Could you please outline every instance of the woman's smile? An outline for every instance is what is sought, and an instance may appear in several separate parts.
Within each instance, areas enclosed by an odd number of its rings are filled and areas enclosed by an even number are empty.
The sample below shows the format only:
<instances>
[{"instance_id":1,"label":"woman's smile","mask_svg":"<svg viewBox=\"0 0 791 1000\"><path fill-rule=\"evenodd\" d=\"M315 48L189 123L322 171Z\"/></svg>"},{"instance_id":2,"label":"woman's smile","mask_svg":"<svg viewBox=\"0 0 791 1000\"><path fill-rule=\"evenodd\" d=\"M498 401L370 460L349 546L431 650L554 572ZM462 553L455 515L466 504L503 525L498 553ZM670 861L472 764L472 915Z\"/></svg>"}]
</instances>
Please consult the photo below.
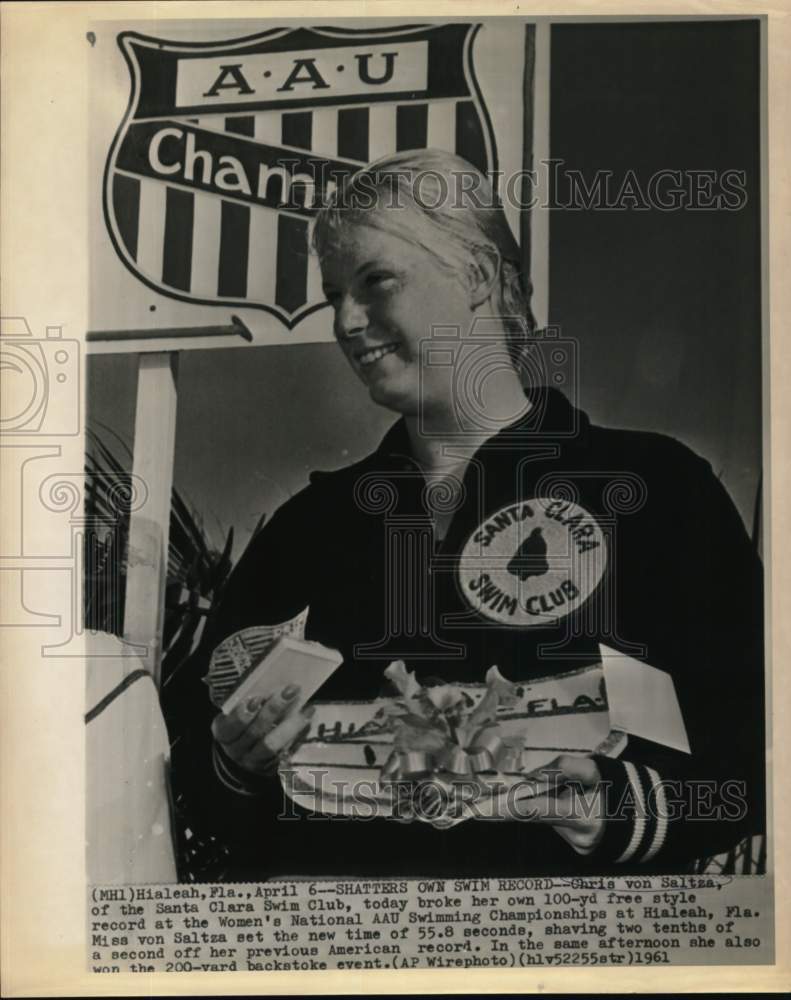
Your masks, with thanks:
<instances>
[{"instance_id":1,"label":"woman's smile","mask_svg":"<svg viewBox=\"0 0 791 1000\"><path fill-rule=\"evenodd\" d=\"M366 349L362 352L356 352L355 357L360 367L364 369L369 369L383 358L397 351L400 346L396 343L391 343Z\"/></svg>"},{"instance_id":2,"label":"woman's smile","mask_svg":"<svg viewBox=\"0 0 791 1000\"><path fill-rule=\"evenodd\" d=\"M436 326L466 331L472 318L463 282L425 249L372 225L351 226L320 261L325 294L334 312L334 334L345 355L376 403L404 414L416 414L420 407L451 409L454 403L448 371L423 364L424 349Z\"/></svg>"}]
</instances>

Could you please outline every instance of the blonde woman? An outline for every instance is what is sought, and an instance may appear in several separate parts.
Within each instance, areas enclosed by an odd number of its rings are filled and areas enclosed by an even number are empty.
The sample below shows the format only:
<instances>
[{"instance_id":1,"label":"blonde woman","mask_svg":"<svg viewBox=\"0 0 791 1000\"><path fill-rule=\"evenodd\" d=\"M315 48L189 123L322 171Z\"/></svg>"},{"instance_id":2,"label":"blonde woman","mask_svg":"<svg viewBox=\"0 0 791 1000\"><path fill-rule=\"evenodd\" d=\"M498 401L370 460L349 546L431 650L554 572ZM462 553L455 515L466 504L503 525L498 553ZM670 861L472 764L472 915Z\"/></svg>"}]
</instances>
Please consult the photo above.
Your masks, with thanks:
<instances>
[{"instance_id":1,"label":"blonde woman","mask_svg":"<svg viewBox=\"0 0 791 1000\"><path fill-rule=\"evenodd\" d=\"M343 664L318 693L320 699L370 699L380 693L387 662L400 657L419 679L478 682L493 663L512 681L564 674L599 661L601 643L624 650L672 676L690 744L690 754L635 737L617 760L598 754L561 753L552 766L561 783L533 800L529 813L492 822L475 818L443 831L423 823L326 819L286 804L272 765L307 724L291 686L269 701L244 703L233 714L195 725L195 751L206 764L196 768L195 798L231 849L227 878L262 878L284 872L308 875L516 874L679 870L761 828L763 804L761 570L739 515L707 463L674 439L648 433L596 427L554 387L552 363L542 364L518 247L486 178L459 157L426 149L386 158L355 174L317 218L314 238L337 344L375 403L399 416L375 452L348 468L312 474L310 484L276 512L237 568L207 636L206 652L248 627L285 621L309 605L306 636L342 652ZM556 524L563 524L575 554L578 576L554 582ZM397 519L411 539L432 539L411 561L394 557L386 531ZM497 555L488 574L471 575L465 562L475 545ZM553 508L541 490L559 481L563 498Z\"/></svg>"}]
</instances>

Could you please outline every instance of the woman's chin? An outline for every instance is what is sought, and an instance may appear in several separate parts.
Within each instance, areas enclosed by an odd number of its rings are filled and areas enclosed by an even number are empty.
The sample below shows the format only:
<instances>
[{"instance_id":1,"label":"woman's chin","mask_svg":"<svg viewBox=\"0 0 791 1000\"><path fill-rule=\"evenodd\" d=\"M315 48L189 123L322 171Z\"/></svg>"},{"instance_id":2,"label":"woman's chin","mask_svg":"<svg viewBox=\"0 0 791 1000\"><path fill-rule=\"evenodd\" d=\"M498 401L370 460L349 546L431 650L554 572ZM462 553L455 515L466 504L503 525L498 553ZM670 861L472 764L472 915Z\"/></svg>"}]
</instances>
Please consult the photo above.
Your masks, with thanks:
<instances>
[{"instance_id":1,"label":"woman's chin","mask_svg":"<svg viewBox=\"0 0 791 1000\"><path fill-rule=\"evenodd\" d=\"M417 411L418 401L418 394L415 387L405 384L403 380L384 377L380 377L367 382L370 397L373 402L377 404L403 414L413 413Z\"/></svg>"}]
</instances>

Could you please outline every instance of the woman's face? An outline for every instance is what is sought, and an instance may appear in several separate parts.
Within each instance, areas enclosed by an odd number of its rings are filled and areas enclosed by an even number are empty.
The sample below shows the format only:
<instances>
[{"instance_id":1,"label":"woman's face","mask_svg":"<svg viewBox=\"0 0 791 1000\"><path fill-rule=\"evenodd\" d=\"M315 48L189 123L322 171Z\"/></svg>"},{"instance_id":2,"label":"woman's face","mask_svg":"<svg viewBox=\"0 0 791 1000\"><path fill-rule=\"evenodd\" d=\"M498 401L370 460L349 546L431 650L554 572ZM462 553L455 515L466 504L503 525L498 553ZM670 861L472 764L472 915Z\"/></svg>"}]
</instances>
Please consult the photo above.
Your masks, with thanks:
<instances>
[{"instance_id":1,"label":"woman's face","mask_svg":"<svg viewBox=\"0 0 791 1000\"><path fill-rule=\"evenodd\" d=\"M431 336L433 326L458 327L463 338L471 324L472 310L468 288L463 279L441 265L432 254L394 234L359 223L342 232L339 241L325 253L321 263L324 292L334 311L334 333L345 355L375 402L408 416L452 406L453 377L447 366L425 365L421 380L421 348Z\"/></svg>"}]
</instances>

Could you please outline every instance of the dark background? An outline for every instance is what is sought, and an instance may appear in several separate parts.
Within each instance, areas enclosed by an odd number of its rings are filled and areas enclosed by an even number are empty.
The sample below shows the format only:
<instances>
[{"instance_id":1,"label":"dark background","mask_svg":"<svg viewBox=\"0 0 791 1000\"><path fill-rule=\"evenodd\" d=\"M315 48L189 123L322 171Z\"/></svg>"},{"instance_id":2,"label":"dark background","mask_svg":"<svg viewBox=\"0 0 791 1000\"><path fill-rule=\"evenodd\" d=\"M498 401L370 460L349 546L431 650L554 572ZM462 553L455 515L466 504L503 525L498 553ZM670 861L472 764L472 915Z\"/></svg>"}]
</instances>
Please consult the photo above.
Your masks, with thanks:
<instances>
[{"instance_id":1,"label":"dark background","mask_svg":"<svg viewBox=\"0 0 791 1000\"><path fill-rule=\"evenodd\" d=\"M740 211L552 211L550 234L550 321L579 344L579 402L597 423L656 430L676 436L708 459L722 478L750 528L761 464L761 330L759 112L759 21L753 19L711 22L555 24L551 36L551 156L591 178L595 169L611 170L617 183L630 168L644 184L657 169L746 171L747 203ZM373 449L395 416L372 405L333 344L187 353L181 358L175 481L219 537L233 524L238 555L262 512L271 512L306 481L309 469L343 466ZM88 359L89 417L112 427L130 444L133 436L136 356L98 356Z\"/></svg>"},{"instance_id":2,"label":"dark background","mask_svg":"<svg viewBox=\"0 0 791 1000\"><path fill-rule=\"evenodd\" d=\"M746 171L747 202L741 211L553 211L550 232L550 320L581 344L581 401L596 422L657 430L676 436L706 457L725 482L749 525L761 459L760 93L759 22L755 20L678 23L554 25L551 38L551 155L589 175L597 168L611 170L620 179L631 168L643 185L658 169Z\"/></svg>"}]
</instances>

